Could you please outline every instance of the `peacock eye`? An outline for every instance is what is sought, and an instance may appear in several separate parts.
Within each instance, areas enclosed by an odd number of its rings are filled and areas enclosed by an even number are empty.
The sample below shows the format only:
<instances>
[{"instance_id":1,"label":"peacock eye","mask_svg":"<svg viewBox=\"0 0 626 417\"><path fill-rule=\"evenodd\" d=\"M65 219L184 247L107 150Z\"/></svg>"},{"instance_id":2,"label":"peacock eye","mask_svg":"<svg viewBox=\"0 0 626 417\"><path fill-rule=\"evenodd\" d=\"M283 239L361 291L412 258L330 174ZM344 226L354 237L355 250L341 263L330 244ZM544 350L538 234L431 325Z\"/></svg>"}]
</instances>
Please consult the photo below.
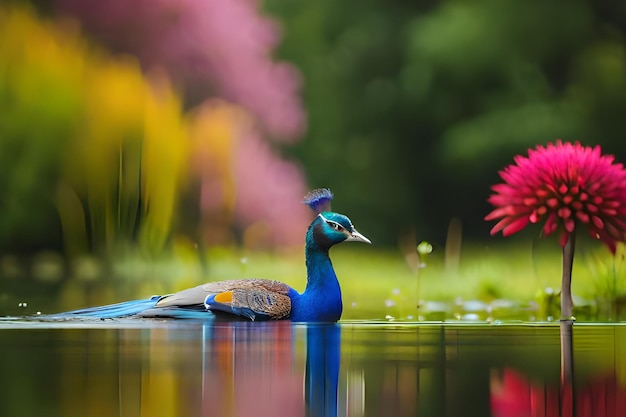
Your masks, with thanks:
<instances>
[{"instance_id":1,"label":"peacock eye","mask_svg":"<svg viewBox=\"0 0 626 417\"><path fill-rule=\"evenodd\" d=\"M339 231L343 229L343 228L340 224L333 222L329 222L330 225L334 230Z\"/></svg>"}]
</instances>

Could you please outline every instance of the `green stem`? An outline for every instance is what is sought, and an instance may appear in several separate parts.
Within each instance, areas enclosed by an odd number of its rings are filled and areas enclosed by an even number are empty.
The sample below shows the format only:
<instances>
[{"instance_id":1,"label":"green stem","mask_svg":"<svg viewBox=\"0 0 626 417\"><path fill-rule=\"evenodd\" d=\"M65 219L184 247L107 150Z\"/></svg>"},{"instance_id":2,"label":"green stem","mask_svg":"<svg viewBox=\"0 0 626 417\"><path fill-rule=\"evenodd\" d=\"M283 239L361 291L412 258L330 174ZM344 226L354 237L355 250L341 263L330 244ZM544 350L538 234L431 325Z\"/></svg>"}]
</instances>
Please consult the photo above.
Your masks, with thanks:
<instances>
[{"instance_id":1,"label":"green stem","mask_svg":"<svg viewBox=\"0 0 626 417\"><path fill-rule=\"evenodd\" d=\"M572 320L573 314L573 302L571 292L571 282L575 245L575 233L570 233L563 249L563 262L562 273L561 296L561 320Z\"/></svg>"}]
</instances>

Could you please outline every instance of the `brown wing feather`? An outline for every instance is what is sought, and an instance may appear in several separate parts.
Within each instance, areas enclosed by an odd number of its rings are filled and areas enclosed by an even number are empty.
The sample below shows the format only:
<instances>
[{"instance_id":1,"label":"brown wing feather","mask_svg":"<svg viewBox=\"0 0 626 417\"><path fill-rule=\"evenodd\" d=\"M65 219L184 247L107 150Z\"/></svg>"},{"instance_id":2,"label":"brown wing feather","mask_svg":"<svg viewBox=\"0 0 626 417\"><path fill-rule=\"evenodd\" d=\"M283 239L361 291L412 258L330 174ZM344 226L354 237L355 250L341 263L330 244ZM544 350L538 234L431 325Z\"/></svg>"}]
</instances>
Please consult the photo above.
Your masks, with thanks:
<instances>
[{"instance_id":1,"label":"brown wing feather","mask_svg":"<svg viewBox=\"0 0 626 417\"><path fill-rule=\"evenodd\" d=\"M175 306L182 306L203 304L207 295L214 294L241 289L255 289L269 291L273 293L287 295L290 289L288 285L278 281L262 279L242 279L240 280L231 280L208 283L191 288L183 290L173 294L165 296L157 302L156 307Z\"/></svg>"},{"instance_id":2,"label":"brown wing feather","mask_svg":"<svg viewBox=\"0 0 626 417\"><path fill-rule=\"evenodd\" d=\"M272 319L282 319L288 317L291 311L291 299L287 295L258 288L249 288L245 289L237 289L232 291L233 296L232 301L233 307L248 308L256 313L268 315Z\"/></svg>"},{"instance_id":3,"label":"brown wing feather","mask_svg":"<svg viewBox=\"0 0 626 417\"><path fill-rule=\"evenodd\" d=\"M232 280L209 283L201 285L206 294L218 293L226 291L232 291L238 289L252 289L256 288L278 293L285 294L289 293L290 287L282 282L272 280L262 279L242 279L240 280Z\"/></svg>"}]
</instances>

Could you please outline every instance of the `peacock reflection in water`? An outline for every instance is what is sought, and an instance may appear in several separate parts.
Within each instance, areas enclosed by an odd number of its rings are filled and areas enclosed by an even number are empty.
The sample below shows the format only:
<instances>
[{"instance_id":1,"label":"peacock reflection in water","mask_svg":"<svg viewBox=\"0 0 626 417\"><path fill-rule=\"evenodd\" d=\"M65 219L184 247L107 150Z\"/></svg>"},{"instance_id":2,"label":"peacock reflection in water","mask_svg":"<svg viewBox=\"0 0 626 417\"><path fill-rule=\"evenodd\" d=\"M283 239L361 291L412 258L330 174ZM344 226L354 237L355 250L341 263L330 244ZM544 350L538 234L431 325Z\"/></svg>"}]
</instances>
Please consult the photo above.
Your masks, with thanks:
<instances>
[{"instance_id":1,"label":"peacock reflection in water","mask_svg":"<svg viewBox=\"0 0 626 417\"><path fill-rule=\"evenodd\" d=\"M203 370L202 411L209 413L202 415L256 416L336 416L339 378L341 326L333 323L310 324L306 326L305 365L298 356L299 346L294 345L302 338L294 338L294 327L284 322L252 326L248 323L229 323L225 325L205 325L204 330L209 333L206 338L205 365Z\"/></svg>"},{"instance_id":2,"label":"peacock reflection in water","mask_svg":"<svg viewBox=\"0 0 626 417\"><path fill-rule=\"evenodd\" d=\"M72 415L96 407L99 415L155 416L159 415L244 416L328 417L337 416L341 326L334 323L294 325L287 321L255 323L206 320L202 322L188 323L183 327L160 327L137 329L113 329L118 347L98 351L98 340L103 330L87 330L96 337L84 353L74 349L67 358L61 360L64 374L72 376L73 381L62 381L60 400L63 415Z\"/></svg>"}]
</instances>

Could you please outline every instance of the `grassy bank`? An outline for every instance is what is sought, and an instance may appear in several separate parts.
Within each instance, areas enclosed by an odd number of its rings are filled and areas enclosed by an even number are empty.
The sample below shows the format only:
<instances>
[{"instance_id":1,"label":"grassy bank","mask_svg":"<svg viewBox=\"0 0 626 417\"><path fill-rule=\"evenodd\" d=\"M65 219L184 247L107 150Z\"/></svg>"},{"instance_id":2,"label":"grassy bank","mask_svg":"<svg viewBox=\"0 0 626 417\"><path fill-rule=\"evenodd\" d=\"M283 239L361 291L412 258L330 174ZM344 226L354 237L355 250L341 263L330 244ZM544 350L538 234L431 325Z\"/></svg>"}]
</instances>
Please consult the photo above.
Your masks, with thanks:
<instances>
[{"instance_id":1,"label":"grassy bank","mask_svg":"<svg viewBox=\"0 0 626 417\"><path fill-rule=\"evenodd\" d=\"M494 308L528 311L520 317L543 319L550 315L558 317L558 293L561 265L560 250L552 241L504 245L467 245L450 261L438 247L426 258L421 260L421 268L414 254L368 246L341 246L333 249L331 256L342 286L344 302L344 319L418 319L459 317L472 311L479 315L471 316L483 320ZM304 290L306 273L303 253L299 248L290 252L274 253L246 251L239 249L214 248L205 253L206 264L202 267L197 253L192 248L181 246L168 256L148 259L135 255L120 256L108 268L96 259L86 259L63 266L57 265L60 261L53 256L38 257L20 270L5 259L3 265L1 308L3 314L15 314L18 303L25 314L116 302L126 299L168 293L210 281L251 277L270 278L284 281L299 290ZM626 275L624 269L624 249L620 247L615 257L594 242L580 244L574 268L573 289L576 305L611 316L620 305L622 295L626 293Z\"/></svg>"}]
</instances>

